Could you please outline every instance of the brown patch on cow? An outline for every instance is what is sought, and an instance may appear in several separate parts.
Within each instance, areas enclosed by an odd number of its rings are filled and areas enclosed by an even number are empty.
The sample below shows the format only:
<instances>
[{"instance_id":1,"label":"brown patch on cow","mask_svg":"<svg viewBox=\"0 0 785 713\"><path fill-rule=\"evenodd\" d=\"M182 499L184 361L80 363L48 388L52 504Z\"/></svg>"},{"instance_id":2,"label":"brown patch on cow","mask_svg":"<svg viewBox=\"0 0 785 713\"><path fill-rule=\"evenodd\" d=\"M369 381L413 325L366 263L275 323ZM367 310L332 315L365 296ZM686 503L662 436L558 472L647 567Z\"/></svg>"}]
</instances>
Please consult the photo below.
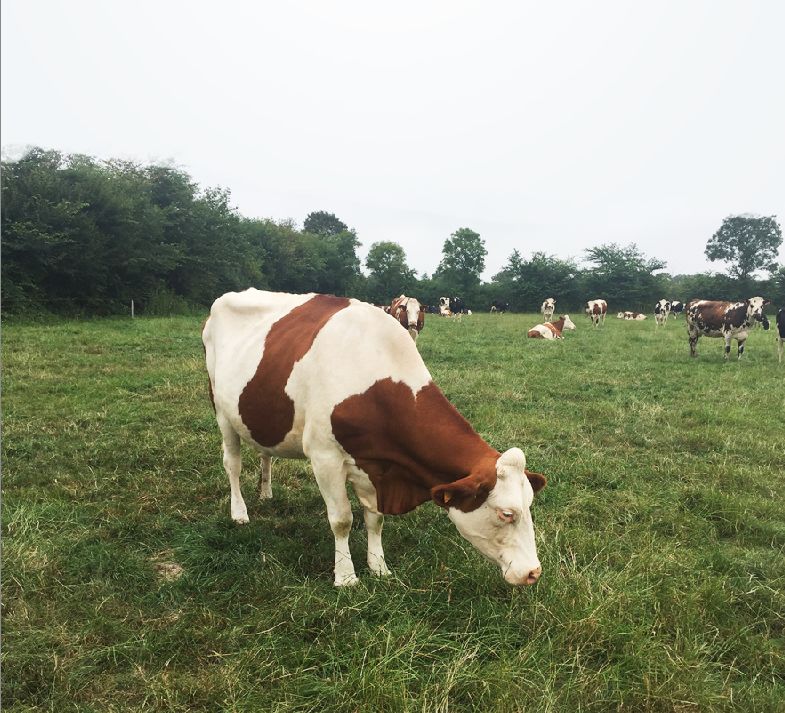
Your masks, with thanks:
<instances>
[{"instance_id":1,"label":"brown patch on cow","mask_svg":"<svg viewBox=\"0 0 785 713\"><path fill-rule=\"evenodd\" d=\"M254 375L246 385L239 398L239 414L254 440L262 446L272 447L280 443L292 428L294 417L294 403L285 392L285 387L294 366L309 350L319 332L333 315L350 305L350 299L328 295L317 295L284 316L273 324L265 339L263 355Z\"/></svg>"},{"instance_id":2,"label":"brown patch on cow","mask_svg":"<svg viewBox=\"0 0 785 713\"><path fill-rule=\"evenodd\" d=\"M559 328L556 324L550 322L546 322L544 326L550 330L553 335L557 338L561 336L561 332ZM563 328L563 320L561 320L561 325Z\"/></svg>"},{"instance_id":3,"label":"brown patch on cow","mask_svg":"<svg viewBox=\"0 0 785 713\"><path fill-rule=\"evenodd\" d=\"M362 394L353 395L336 406L331 417L332 429L336 439L370 478L376 490L378 511L387 514L403 514L432 498L439 504L445 505L439 498L445 484L455 485L456 492L449 505L468 512L480 506L496 483L496 462L500 454L485 442L432 382L414 394L407 384L387 378L378 381Z\"/></svg>"},{"instance_id":4,"label":"brown patch on cow","mask_svg":"<svg viewBox=\"0 0 785 713\"><path fill-rule=\"evenodd\" d=\"M537 330L536 329L532 329L528 331L527 336L531 338L544 338L542 334Z\"/></svg>"},{"instance_id":5,"label":"brown patch on cow","mask_svg":"<svg viewBox=\"0 0 785 713\"><path fill-rule=\"evenodd\" d=\"M525 469L525 473L531 484L533 491L535 495L546 486L547 482L547 478L542 474L529 471Z\"/></svg>"}]
</instances>

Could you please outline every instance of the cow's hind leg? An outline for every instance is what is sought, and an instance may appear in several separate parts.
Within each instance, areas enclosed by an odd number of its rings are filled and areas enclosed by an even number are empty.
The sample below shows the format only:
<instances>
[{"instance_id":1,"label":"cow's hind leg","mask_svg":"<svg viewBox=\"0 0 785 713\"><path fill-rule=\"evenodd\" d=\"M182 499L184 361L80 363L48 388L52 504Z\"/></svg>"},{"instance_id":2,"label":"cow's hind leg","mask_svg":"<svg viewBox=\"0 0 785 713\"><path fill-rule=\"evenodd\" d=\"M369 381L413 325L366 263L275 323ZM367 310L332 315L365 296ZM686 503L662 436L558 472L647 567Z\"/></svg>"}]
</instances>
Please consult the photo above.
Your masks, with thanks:
<instances>
[{"instance_id":1,"label":"cow's hind leg","mask_svg":"<svg viewBox=\"0 0 785 713\"><path fill-rule=\"evenodd\" d=\"M778 359L778 363L782 363L783 350L783 346L785 341L782 337L777 337Z\"/></svg>"},{"instance_id":2,"label":"cow's hind leg","mask_svg":"<svg viewBox=\"0 0 785 713\"><path fill-rule=\"evenodd\" d=\"M699 335L691 331L689 333L689 337L690 353L691 357L697 357L697 346Z\"/></svg>"},{"instance_id":3,"label":"cow's hind leg","mask_svg":"<svg viewBox=\"0 0 785 713\"><path fill-rule=\"evenodd\" d=\"M725 345L724 348L724 358L727 362L729 355L731 348L731 343L732 337L730 333L726 333L724 336ZM739 358L743 350L743 340L738 342L739 354Z\"/></svg>"},{"instance_id":4,"label":"cow's hind leg","mask_svg":"<svg viewBox=\"0 0 785 713\"><path fill-rule=\"evenodd\" d=\"M239 524L247 524L249 520L246 505L243 499L240 487L240 476L242 461L241 452L240 437L226 420L219 417L218 420L223 439L223 464L230 481L230 499L231 517L233 521Z\"/></svg>"},{"instance_id":5,"label":"cow's hind leg","mask_svg":"<svg viewBox=\"0 0 785 713\"><path fill-rule=\"evenodd\" d=\"M348 497L342 458L336 457L311 458L314 474L327 509L328 520L335 539L335 549L334 580L335 586L350 586L358 583L349 547L349 535L353 520L351 506Z\"/></svg>"},{"instance_id":6,"label":"cow's hind leg","mask_svg":"<svg viewBox=\"0 0 785 713\"><path fill-rule=\"evenodd\" d=\"M261 455L259 478L257 488L258 500L268 499L272 498L271 477L271 457L266 455Z\"/></svg>"},{"instance_id":7,"label":"cow's hind leg","mask_svg":"<svg viewBox=\"0 0 785 713\"><path fill-rule=\"evenodd\" d=\"M744 352L745 345L746 339L737 340L738 354L738 359L740 360ZM730 345L728 345L727 351L730 351Z\"/></svg>"}]
</instances>

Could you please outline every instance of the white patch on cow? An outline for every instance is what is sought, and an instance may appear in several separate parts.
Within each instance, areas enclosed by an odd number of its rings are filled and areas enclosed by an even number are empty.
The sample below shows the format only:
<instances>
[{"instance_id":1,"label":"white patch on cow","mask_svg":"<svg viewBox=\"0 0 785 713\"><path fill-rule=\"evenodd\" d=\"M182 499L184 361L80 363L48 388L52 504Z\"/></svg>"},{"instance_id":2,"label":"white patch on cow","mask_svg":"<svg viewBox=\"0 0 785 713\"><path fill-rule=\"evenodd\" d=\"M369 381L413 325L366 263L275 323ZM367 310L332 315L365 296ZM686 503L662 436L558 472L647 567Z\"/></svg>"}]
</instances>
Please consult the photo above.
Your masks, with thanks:
<instances>
[{"instance_id":1,"label":"white patch on cow","mask_svg":"<svg viewBox=\"0 0 785 713\"><path fill-rule=\"evenodd\" d=\"M538 577L541 569L537 553L531 510L534 494L532 487L524 471L526 462L523 452L517 448L512 448L501 455L497 461L497 481L484 504L475 510L467 513L454 508L448 508L449 516L463 537L473 544L483 555L500 566L505 580L511 584L517 585L530 583Z\"/></svg>"}]
</instances>

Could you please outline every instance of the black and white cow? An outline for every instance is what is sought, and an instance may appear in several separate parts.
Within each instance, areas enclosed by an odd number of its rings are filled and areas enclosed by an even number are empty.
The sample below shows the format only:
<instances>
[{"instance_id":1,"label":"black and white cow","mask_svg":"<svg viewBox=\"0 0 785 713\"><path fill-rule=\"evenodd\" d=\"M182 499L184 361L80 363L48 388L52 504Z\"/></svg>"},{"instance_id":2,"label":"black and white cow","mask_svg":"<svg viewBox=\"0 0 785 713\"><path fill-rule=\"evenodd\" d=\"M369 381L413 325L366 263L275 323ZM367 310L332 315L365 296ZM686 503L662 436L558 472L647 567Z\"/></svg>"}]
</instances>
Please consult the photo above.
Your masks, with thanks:
<instances>
[{"instance_id":1,"label":"black and white cow","mask_svg":"<svg viewBox=\"0 0 785 713\"><path fill-rule=\"evenodd\" d=\"M683 302L679 301L672 301L670 308L670 315L675 318L678 314L683 313L685 306Z\"/></svg>"},{"instance_id":2,"label":"black and white cow","mask_svg":"<svg viewBox=\"0 0 785 713\"><path fill-rule=\"evenodd\" d=\"M769 329L769 322L762 310L765 305L770 304L769 300L756 296L743 301L733 302L706 300L691 300L686 306L686 319L688 330L691 357L697 357L697 343L700 336L721 337L725 340L725 357L727 361L731 346L731 340L736 338L738 347L738 358L740 359L744 351L744 345L750 329L754 327L755 322L761 322L764 329Z\"/></svg>"},{"instance_id":3,"label":"black and white cow","mask_svg":"<svg viewBox=\"0 0 785 713\"><path fill-rule=\"evenodd\" d=\"M466 307L462 298L458 297L439 297L439 311L442 316L460 315L466 312Z\"/></svg>"},{"instance_id":4,"label":"black and white cow","mask_svg":"<svg viewBox=\"0 0 785 713\"><path fill-rule=\"evenodd\" d=\"M497 313L502 314L509 311L510 307L508 302L497 300L493 300L490 310L491 313Z\"/></svg>"},{"instance_id":5,"label":"black and white cow","mask_svg":"<svg viewBox=\"0 0 785 713\"><path fill-rule=\"evenodd\" d=\"M658 301L654 306L655 324L658 327L665 324L667 321L668 316L670 312L672 303L668 300L663 298Z\"/></svg>"},{"instance_id":6,"label":"black and white cow","mask_svg":"<svg viewBox=\"0 0 785 713\"><path fill-rule=\"evenodd\" d=\"M777 336L778 356L779 363L782 363L783 351L783 346L785 343L785 308L780 308L777 313L776 322L778 332Z\"/></svg>"}]
</instances>

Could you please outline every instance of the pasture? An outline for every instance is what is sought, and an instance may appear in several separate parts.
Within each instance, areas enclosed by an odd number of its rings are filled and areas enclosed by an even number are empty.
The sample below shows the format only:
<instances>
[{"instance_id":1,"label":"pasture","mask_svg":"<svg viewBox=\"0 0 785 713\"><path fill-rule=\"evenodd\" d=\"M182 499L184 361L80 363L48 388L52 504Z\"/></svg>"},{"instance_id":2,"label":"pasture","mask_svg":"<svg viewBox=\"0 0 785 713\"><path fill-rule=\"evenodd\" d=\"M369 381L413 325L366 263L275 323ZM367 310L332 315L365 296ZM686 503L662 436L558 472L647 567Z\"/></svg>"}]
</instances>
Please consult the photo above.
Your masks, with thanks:
<instances>
[{"instance_id":1,"label":"pasture","mask_svg":"<svg viewBox=\"0 0 785 713\"><path fill-rule=\"evenodd\" d=\"M691 360L683 317L656 331L653 319L627 323L611 317L598 330L576 314L577 331L554 343L524 338L540 315L473 315L456 322L429 315L417 345L437 384L493 447L523 447L530 467L550 478L533 509L544 576L534 587L514 589L458 534L444 513L430 503L407 515L385 519L385 549L393 577L378 581L366 570L362 517L356 508L352 545L361 584L341 591L332 586L333 541L320 495L304 461L274 461L272 502L254 499L256 458L245 452L243 483L252 523L240 528L229 519L229 487L221 462L219 435L209 402L199 331L202 318L117 319L5 325L3 339L3 706L8 711L639 711L784 711L785 705L785 366L778 368L773 333L753 330L743 362L723 363L721 340L700 339L698 360Z\"/></svg>"}]
</instances>

